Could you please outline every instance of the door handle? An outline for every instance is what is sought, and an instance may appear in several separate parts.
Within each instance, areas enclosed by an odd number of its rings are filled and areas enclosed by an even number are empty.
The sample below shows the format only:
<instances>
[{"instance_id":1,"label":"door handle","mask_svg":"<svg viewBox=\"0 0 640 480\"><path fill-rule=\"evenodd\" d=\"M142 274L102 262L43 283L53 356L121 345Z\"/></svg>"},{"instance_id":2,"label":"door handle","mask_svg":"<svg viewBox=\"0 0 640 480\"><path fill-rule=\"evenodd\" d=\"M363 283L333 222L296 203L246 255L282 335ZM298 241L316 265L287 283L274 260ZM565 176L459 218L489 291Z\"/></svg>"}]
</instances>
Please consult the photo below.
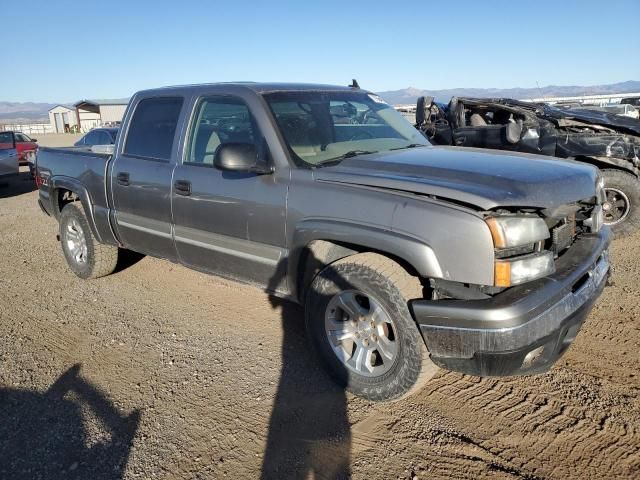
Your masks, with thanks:
<instances>
[{"instance_id":1,"label":"door handle","mask_svg":"<svg viewBox=\"0 0 640 480\"><path fill-rule=\"evenodd\" d=\"M177 195L187 196L191 195L191 183L190 181L182 180L177 180L174 184L175 190Z\"/></svg>"},{"instance_id":2,"label":"door handle","mask_svg":"<svg viewBox=\"0 0 640 480\"><path fill-rule=\"evenodd\" d=\"M130 176L128 172L119 172L117 175L117 180L118 184L125 186L128 186L130 183Z\"/></svg>"}]
</instances>

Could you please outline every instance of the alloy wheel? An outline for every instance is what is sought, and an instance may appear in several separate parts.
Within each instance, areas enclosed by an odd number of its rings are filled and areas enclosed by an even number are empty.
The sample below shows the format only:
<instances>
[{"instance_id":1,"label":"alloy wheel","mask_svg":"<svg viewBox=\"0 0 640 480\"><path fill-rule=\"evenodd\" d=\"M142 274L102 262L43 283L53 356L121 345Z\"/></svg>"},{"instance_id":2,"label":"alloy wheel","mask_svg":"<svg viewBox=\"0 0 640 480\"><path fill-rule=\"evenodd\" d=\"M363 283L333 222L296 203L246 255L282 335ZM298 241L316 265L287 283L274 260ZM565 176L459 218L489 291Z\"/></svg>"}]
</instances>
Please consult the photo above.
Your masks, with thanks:
<instances>
[{"instance_id":1,"label":"alloy wheel","mask_svg":"<svg viewBox=\"0 0 640 480\"><path fill-rule=\"evenodd\" d=\"M391 369L398 355L398 342L394 322L379 302L375 299L357 290L348 290L336 294L328 303L325 314L325 331L330 344L336 356L348 370L367 377L379 377Z\"/></svg>"}]
</instances>

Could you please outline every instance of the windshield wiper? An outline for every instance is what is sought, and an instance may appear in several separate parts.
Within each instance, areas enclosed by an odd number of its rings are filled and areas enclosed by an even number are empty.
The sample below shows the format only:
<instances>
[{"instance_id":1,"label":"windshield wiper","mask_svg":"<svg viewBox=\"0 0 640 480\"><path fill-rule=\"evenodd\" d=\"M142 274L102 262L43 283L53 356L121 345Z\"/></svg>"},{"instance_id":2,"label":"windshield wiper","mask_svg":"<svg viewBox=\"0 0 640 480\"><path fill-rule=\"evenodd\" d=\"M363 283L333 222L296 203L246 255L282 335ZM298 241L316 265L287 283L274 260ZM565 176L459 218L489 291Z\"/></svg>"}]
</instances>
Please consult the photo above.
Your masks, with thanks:
<instances>
[{"instance_id":1,"label":"windshield wiper","mask_svg":"<svg viewBox=\"0 0 640 480\"><path fill-rule=\"evenodd\" d=\"M328 159L315 164L315 166L328 165L326 164L338 163L343 160L347 158L351 158L356 156L376 153L379 151L363 150L351 150L346 152L340 156Z\"/></svg>"},{"instance_id":2,"label":"windshield wiper","mask_svg":"<svg viewBox=\"0 0 640 480\"><path fill-rule=\"evenodd\" d=\"M413 143L405 146L392 148L388 150L397 150L413 148L420 147L428 146L424 144Z\"/></svg>"},{"instance_id":3,"label":"windshield wiper","mask_svg":"<svg viewBox=\"0 0 640 480\"><path fill-rule=\"evenodd\" d=\"M337 159L342 159L354 157L360 155L370 154L377 153L377 151L363 150L351 150L343 154L338 157L335 157L334 160Z\"/></svg>"}]
</instances>

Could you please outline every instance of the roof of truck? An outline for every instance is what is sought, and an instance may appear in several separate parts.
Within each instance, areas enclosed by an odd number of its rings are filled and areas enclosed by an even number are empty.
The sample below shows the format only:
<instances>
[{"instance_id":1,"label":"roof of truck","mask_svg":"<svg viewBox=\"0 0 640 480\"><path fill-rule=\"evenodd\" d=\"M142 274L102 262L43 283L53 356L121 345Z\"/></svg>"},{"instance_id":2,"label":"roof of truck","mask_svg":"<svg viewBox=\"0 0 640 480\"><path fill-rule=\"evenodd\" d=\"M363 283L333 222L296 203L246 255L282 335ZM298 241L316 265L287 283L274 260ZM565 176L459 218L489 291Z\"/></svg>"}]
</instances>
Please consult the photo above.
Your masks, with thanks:
<instances>
[{"instance_id":1,"label":"roof of truck","mask_svg":"<svg viewBox=\"0 0 640 480\"><path fill-rule=\"evenodd\" d=\"M153 92L177 90L190 91L199 90L212 87L243 87L256 92L261 93L279 91L361 91L360 89L348 86L342 86L319 84L297 83L269 82L254 82L245 81L241 82L221 82L215 83L186 85L170 86L153 89L144 90L140 92L145 94Z\"/></svg>"}]
</instances>

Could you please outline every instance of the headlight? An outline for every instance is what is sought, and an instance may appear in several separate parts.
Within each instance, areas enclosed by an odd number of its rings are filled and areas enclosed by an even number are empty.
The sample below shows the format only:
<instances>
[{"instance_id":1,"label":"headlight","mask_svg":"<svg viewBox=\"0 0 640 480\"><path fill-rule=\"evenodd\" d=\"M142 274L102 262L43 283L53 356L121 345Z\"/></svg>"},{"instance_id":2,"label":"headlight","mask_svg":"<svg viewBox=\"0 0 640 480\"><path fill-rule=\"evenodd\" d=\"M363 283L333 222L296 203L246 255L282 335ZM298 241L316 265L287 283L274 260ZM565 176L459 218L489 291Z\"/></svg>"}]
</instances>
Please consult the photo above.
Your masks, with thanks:
<instances>
[{"instance_id":1,"label":"headlight","mask_svg":"<svg viewBox=\"0 0 640 480\"><path fill-rule=\"evenodd\" d=\"M543 219L538 217L516 216L501 216L499 217L491 217L486 220L493 238L495 248L501 249L521 246L537 242L549 238L549 230Z\"/></svg>"},{"instance_id":2,"label":"headlight","mask_svg":"<svg viewBox=\"0 0 640 480\"><path fill-rule=\"evenodd\" d=\"M515 215L500 216L488 218L486 222L489 227L494 243L496 256L494 278L494 285L498 287L510 287L540 278L555 272L554 253L549 251L540 251L542 241L550 237L549 229L542 218L533 216Z\"/></svg>"},{"instance_id":3,"label":"headlight","mask_svg":"<svg viewBox=\"0 0 640 480\"><path fill-rule=\"evenodd\" d=\"M604 223L604 214L603 209L601 205L597 205L593 208L591 217L583 221L584 225L590 227L591 232L595 233L599 232L602 227Z\"/></svg>"},{"instance_id":4,"label":"headlight","mask_svg":"<svg viewBox=\"0 0 640 480\"><path fill-rule=\"evenodd\" d=\"M497 260L495 264L495 286L502 287L508 287L516 285L540 278L555 272L555 266L553 253L548 251L524 256L509 260Z\"/></svg>"}]
</instances>

